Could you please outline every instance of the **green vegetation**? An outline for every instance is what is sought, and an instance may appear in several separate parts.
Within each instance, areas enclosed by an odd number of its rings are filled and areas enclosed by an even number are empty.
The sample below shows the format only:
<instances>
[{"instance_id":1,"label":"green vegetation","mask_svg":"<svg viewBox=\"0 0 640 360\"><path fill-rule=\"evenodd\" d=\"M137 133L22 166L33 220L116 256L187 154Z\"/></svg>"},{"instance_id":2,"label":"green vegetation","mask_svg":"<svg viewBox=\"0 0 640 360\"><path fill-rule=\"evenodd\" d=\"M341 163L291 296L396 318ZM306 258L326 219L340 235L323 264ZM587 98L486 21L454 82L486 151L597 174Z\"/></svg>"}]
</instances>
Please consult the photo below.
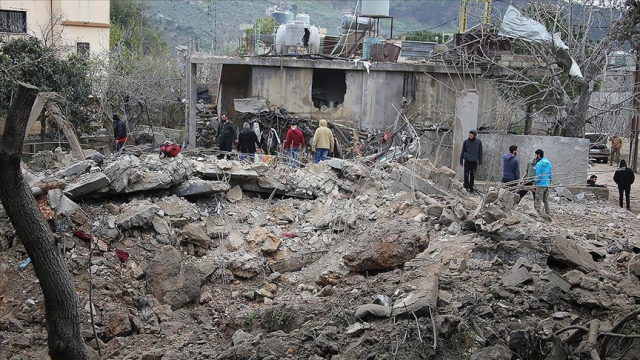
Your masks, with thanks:
<instances>
[{"instance_id":1,"label":"green vegetation","mask_svg":"<svg viewBox=\"0 0 640 360\"><path fill-rule=\"evenodd\" d=\"M241 54L246 53L247 49L247 42L251 35L260 35L275 34L279 26L275 19L269 17L265 17L267 18L257 19L252 27L245 30L244 33L243 40L240 45L235 51L236 53Z\"/></svg>"},{"instance_id":2,"label":"green vegetation","mask_svg":"<svg viewBox=\"0 0 640 360\"><path fill-rule=\"evenodd\" d=\"M140 0L111 0L110 5L110 18L111 22L110 35L110 49L113 50L119 47L124 48L132 57L135 54L156 54L166 50L166 44L163 39L161 32L155 25L151 23L149 16L146 14L148 10Z\"/></svg>"},{"instance_id":3,"label":"green vegetation","mask_svg":"<svg viewBox=\"0 0 640 360\"><path fill-rule=\"evenodd\" d=\"M405 34L406 40L415 41L430 42L434 42L443 43L449 41L452 37L449 35L445 35L441 33L432 32L427 30L418 30L416 31L409 32Z\"/></svg>"},{"instance_id":4,"label":"green vegetation","mask_svg":"<svg viewBox=\"0 0 640 360\"><path fill-rule=\"evenodd\" d=\"M41 92L49 91L58 93L68 100L64 107L67 112L66 116L73 121L75 126L82 126L80 115L90 93L90 85L86 79L89 64L86 58L73 54L64 57L60 49L45 46L42 42L35 37L27 36L12 39L0 44L0 86L0 115L9 110L12 94L16 87L17 82L24 82L38 87Z\"/></svg>"}]
</instances>

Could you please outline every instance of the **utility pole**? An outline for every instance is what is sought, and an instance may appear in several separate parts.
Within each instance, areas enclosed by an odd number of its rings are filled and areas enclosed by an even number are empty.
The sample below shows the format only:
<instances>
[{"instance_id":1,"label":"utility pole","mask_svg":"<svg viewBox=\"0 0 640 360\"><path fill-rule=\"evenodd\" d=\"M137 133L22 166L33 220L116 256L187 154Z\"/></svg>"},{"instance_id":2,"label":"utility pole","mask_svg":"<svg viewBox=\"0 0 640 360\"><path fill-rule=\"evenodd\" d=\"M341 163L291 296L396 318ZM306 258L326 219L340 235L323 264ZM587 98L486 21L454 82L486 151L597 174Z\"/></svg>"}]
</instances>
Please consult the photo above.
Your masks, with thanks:
<instances>
[{"instance_id":1,"label":"utility pole","mask_svg":"<svg viewBox=\"0 0 640 360\"><path fill-rule=\"evenodd\" d=\"M634 95L633 100L635 112L632 118L631 127L630 150L630 159L631 167L634 172L637 171L638 141L638 127L640 107L640 101L638 97L640 93L640 57L636 54L636 63L634 80Z\"/></svg>"}]
</instances>

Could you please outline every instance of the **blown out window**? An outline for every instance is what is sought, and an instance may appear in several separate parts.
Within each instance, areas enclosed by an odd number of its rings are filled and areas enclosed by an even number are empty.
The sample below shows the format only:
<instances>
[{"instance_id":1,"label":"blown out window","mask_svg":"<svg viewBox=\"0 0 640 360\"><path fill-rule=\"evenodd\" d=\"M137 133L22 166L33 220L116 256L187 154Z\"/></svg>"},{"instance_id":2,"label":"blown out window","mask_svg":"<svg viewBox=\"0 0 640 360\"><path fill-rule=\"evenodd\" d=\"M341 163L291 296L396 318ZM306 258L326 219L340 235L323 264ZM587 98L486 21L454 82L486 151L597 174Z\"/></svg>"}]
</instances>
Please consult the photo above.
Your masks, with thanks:
<instances>
[{"instance_id":1,"label":"blown out window","mask_svg":"<svg viewBox=\"0 0 640 360\"><path fill-rule=\"evenodd\" d=\"M324 69L313 69L312 94L312 100L315 107L319 109L329 109L334 108L343 103L347 88L346 83L346 73L344 70Z\"/></svg>"}]
</instances>

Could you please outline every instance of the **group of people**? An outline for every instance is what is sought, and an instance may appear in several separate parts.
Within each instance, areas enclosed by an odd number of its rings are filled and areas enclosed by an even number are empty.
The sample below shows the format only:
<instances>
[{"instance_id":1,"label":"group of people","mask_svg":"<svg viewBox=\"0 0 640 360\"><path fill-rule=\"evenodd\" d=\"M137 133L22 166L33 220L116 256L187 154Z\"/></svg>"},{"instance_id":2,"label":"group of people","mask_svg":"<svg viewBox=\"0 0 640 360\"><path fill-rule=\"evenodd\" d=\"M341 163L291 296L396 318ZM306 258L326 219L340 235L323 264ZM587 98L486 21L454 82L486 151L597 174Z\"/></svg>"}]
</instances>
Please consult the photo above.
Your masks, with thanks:
<instances>
[{"instance_id":1,"label":"group of people","mask_svg":"<svg viewBox=\"0 0 640 360\"><path fill-rule=\"evenodd\" d=\"M534 206L539 215L547 221L551 220L551 214L548 199L549 191L553 177L553 167L551 162L546 158L542 149L537 149L534 153L534 157L527 161L525 172L521 177L520 162L518 156L518 145L510 145L508 153L503 155L503 172L502 183L507 187L517 192L521 200L530 190L534 200ZM469 193L478 193L474 187L475 175L478 168L482 166L483 160L482 141L478 139L476 130L471 130L463 143L460 155L459 164L464 170L464 179L463 183L465 190ZM623 199L626 199L626 209L630 211L630 198L629 194L631 185L635 181L635 176L632 170L628 168L625 160L619 160L619 168L615 173L613 179L619 189L619 205L623 208ZM587 182L587 186L604 186L596 184L597 176L593 174ZM619 143L614 139L619 138L617 134L613 137L612 145L618 149L616 157L619 157ZM612 158L616 152L612 152Z\"/></svg>"},{"instance_id":2,"label":"group of people","mask_svg":"<svg viewBox=\"0 0 640 360\"><path fill-rule=\"evenodd\" d=\"M245 122L236 139L235 138L236 133L234 124L228 118L224 113L220 119L217 135L220 150L227 153L231 152L234 141L241 161L247 158L253 163L257 151L273 156L277 155L281 142L275 129L264 125L259 139L249 123ZM290 167L300 167L299 157L305 146L305 138L296 121L291 121L282 148L286 154L286 164ZM332 132L327 126L327 120L321 119L313 137L312 148L314 155L314 163L326 160L328 156L334 152L335 140ZM221 157L225 156L224 152Z\"/></svg>"}]
</instances>

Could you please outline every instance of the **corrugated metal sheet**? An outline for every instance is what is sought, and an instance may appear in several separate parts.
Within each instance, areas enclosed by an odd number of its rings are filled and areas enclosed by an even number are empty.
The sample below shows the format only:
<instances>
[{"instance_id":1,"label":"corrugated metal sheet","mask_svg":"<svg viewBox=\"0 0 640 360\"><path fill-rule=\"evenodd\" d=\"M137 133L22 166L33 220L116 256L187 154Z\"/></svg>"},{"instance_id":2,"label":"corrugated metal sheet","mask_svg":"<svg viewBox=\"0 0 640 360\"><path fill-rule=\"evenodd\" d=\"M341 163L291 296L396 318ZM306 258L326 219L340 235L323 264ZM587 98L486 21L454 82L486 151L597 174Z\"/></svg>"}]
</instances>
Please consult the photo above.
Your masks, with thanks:
<instances>
[{"instance_id":1,"label":"corrugated metal sheet","mask_svg":"<svg viewBox=\"0 0 640 360\"><path fill-rule=\"evenodd\" d=\"M400 55L403 58L407 60L415 60L426 59L430 57L434 48L438 44L434 42L402 41L402 49Z\"/></svg>"}]
</instances>

